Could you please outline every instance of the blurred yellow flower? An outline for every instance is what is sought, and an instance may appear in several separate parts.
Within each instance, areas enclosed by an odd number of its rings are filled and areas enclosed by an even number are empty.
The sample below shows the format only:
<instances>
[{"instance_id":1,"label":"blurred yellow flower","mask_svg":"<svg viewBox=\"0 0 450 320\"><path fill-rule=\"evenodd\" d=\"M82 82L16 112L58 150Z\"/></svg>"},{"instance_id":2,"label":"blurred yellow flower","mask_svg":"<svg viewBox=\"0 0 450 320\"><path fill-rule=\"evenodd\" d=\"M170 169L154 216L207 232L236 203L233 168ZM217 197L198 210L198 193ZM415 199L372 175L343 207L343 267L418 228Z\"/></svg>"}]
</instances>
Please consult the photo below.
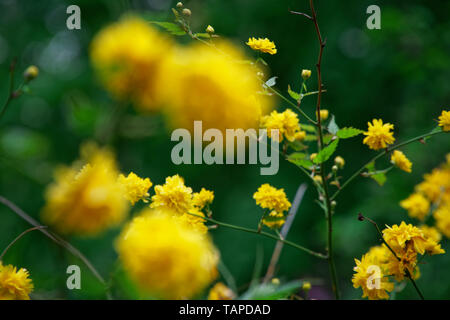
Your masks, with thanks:
<instances>
[{"instance_id":1,"label":"blurred yellow flower","mask_svg":"<svg viewBox=\"0 0 450 320\"><path fill-rule=\"evenodd\" d=\"M124 195L127 200L133 205L140 200L143 200L144 202L148 202L147 198L149 197L148 189L153 185L149 178L142 179L134 173L130 172L128 176L125 176L121 173L118 178L118 183L123 187L124 191Z\"/></svg>"},{"instance_id":2,"label":"blurred yellow flower","mask_svg":"<svg viewBox=\"0 0 450 320\"><path fill-rule=\"evenodd\" d=\"M442 205L434 212L433 216L436 221L436 226L441 232L443 234L448 238L450 238L450 202L447 202Z\"/></svg>"},{"instance_id":3,"label":"blurred yellow flower","mask_svg":"<svg viewBox=\"0 0 450 320\"><path fill-rule=\"evenodd\" d=\"M450 131L450 111L443 110L440 116L439 117L439 127L440 125L443 129L443 131Z\"/></svg>"},{"instance_id":4,"label":"blurred yellow flower","mask_svg":"<svg viewBox=\"0 0 450 320\"><path fill-rule=\"evenodd\" d=\"M328 119L329 115L329 110L325 109L321 109L320 111L320 115L321 121L324 121ZM316 118L317 116L317 111L316 113Z\"/></svg>"},{"instance_id":5,"label":"blurred yellow flower","mask_svg":"<svg viewBox=\"0 0 450 320\"><path fill-rule=\"evenodd\" d=\"M284 224L286 219L284 214L282 212L278 212L274 210L269 213L270 214L265 215L263 219L262 220L263 224L272 229L280 229Z\"/></svg>"},{"instance_id":6,"label":"blurred yellow flower","mask_svg":"<svg viewBox=\"0 0 450 320\"><path fill-rule=\"evenodd\" d=\"M15 266L9 265L4 266L0 260L0 300L30 300L29 294L31 293L34 287L32 281L29 277L29 273L26 269L22 268L18 270Z\"/></svg>"},{"instance_id":7,"label":"blurred yellow flower","mask_svg":"<svg viewBox=\"0 0 450 320\"><path fill-rule=\"evenodd\" d=\"M436 168L432 170L432 172L424 175L424 181L416 186L416 190L422 193L427 196L430 201L434 203L440 200L441 197L445 197L446 194L450 194L450 168L446 168L445 166L441 168Z\"/></svg>"},{"instance_id":8,"label":"blurred yellow flower","mask_svg":"<svg viewBox=\"0 0 450 320\"><path fill-rule=\"evenodd\" d=\"M131 16L126 16L119 21L102 29L95 37L91 43L90 54L92 63L105 87L116 97L123 100L130 99L139 107L146 110L157 110L161 103L160 90L160 77L163 64L170 56L173 50L171 42L150 25L147 21Z\"/></svg>"},{"instance_id":9,"label":"blurred yellow flower","mask_svg":"<svg viewBox=\"0 0 450 320\"><path fill-rule=\"evenodd\" d=\"M261 94L262 84L256 75L258 70L247 63L243 63L246 58L237 48L227 42L215 41L215 49L198 42L186 48L179 48L178 52L167 66L164 72L166 78L161 81L167 84L165 88L167 105L165 111L170 127L175 128L185 128L192 131L195 120L202 121L203 130L214 128L220 130L224 135L226 129L242 129L257 128L259 123L261 114L268 112L272 107L272 96Z\"/></svg>"},{"instance_id":10,"label":"blurred yellow flower","mask_svg":"<svg viewBox=\"0 0 450 320\"><path fill-rule=\"evenodd\" d=\"M391 163L392 163L400 169L406 172L411 172L412 163L411 162L404 154L404 153L398 150L395 150L392 154L391 159Z\"/></svg>"},{"instance_id":11,"label":"blurred yellow flower","mask_svg":"<svg viewBox=\"0 0 450 320\"><path fill-rule=\"evenodd\" d=\"M335 156L334 162L337 166L338 165L341 170L345 165L345 161L343 157L339 156L337 156L336 158Z\"/></svg>"},{"instance_id":12,"label":"blurred yellow flower","mask_svg":"<svg viewBox=\"0 0 450 320\"><path fill-rule=\"evenodd\" d=\"M373 119L373 123L368 122L368 131L362 133L367 136L364 138L363 143L369 146L370 149L377 150L384 148L386 148L388 144L394 143L395 139L393 136L393 132L389 131L394 129L394 125L388 123L384 124L382 120Z\"/></svg>"},{"instance_id":13,"label":"blurred yellow flower","mask_svg":"<svg viewBox=\"0 0 450 320\"><path fill-rule=\"evenodd\" d=\"M235 296L234 292L223 283L221 282L217 282L210 290L208 296L208 300L232 300L236 297Z\"/></svg>"},{"instance_id":14,"label":"blurred yellow flower","mask_svg":"<svg viewBox=\"0 0 450 320\"><path fill-rule=\"evenodd\" d=\"M267 38L261 39L263 38L259 38L257 39L253 37L246 42L246 43L251 49L265 53L268 53L272 55L277 53L277 50L275 44Z\"/></svg>"},{"instance_id":15,"label":"blurred yellow flower","mask_svg":"<svg viewBox=\"0 0 450 320\"><path fill-rule=\"evenodd\" d=\"M126 217L129 209L128 203L124 196L122 187L117 183L118 173L117 167L113 153L106 149L100 149L91 144L86 144L81 148L82 160L69 167L61 167L56 170L54 176L55 181L48 186L45 194L46 202L42 212L42 219L62 233L85 235L95 235L110 227L120 224Z\"/></svg>"},{"instance_id":16,"label":"blurred yellow flower","mask_svg":"<svg viewBox=\"0 0 450 320\"><path fill-rule=\"evenodd\" d=\"M274 210L278 213L282 213L290 208L291 204L288 200L284 191L284 189L277 189L273 187L268 184L262 184L254 194L253 197L255 200L257 205L264 209Z\"/></svg>"},{"instance_id":17,"label":"blurred yellow flower","mask_svg":"<svg viewBox=\"0 0 450 320\"><path fill-rule=\"evenodd\" d=\"M306 136L306 132L302 131L300 126L299 121L297 114L290 109L286 109L283 113L278 113L276 110L271 112L270 115L263 116L261 119L261 127L266 128L268 137L270 138L272 137L271 130L278 130L279 138L280 143L284 138L291 142L295 140L302 140Z\"/></svg>"},{"instance_id":18,"label":"blurred yellow flower","mask_svg":"<svg viewBox=\"0 0 450 320\"><path fill-rule=\"evenodd\" d=\"M151 208L165 207L173 210L179 214L184 214L188 212L192 207L192 189L184 185L184 179L178 175L174 175L166 178L164 185L156 185L154 188L155 194L151 199L152 201L150 205Z\"/></svg>"},{"instance_id":19,"label":"blurred yellow flower","mask_svg":"<svg viewBox=\"0 0 450 320\"><path fill-rule=\"evenodd\" d=\"M410 217L419 219L419 220L423 221L428 214L430 209L430 204L428 200L420 193L412 193L408 198L401 201L400 204L401 207L407 210Z\"/></svg>"},{"instance_id":20,"label":"blurred yellow flower","mask_svg":"<svg viewBox=\"0 0 450 320\"><path fill-rule=\"evenodd\" d=\"M426 251L431 255L440 254L445 253L445 251L440 247L442 246L438 243L442 240L442 236L438 230L434 227L430 227L426 225L423 225L419 227L419 228L423 233L427 241Z\"/></svg>"},{"instance_id":21,"label":"blurred yellow flower","mask_svg":"<svg viewBox=\"0 0 450 320\"><path fill-rule=\"evenodd\" d=\"M125 227L116 242L116 248L125 270L142 290L155 297L167 299L186 299L195 297L215 279L217 275L218 252L207 234L200 233L186 225L177 214L168 209L147 209L138 216L133 219L129 225Z\"/></svg>"}]
</instances>

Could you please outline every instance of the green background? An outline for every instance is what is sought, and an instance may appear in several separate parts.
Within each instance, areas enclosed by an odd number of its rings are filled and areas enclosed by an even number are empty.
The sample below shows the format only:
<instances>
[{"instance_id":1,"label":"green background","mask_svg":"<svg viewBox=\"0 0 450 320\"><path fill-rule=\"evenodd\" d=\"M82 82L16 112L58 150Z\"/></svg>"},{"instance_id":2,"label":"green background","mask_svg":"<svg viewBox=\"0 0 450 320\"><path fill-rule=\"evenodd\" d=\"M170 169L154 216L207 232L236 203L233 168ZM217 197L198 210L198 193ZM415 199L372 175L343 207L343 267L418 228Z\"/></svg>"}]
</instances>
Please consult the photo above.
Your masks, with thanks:
<instances>
[{"instance_id":1,"label":"green background","mask_svg":"<svg viewBox=\"0 0 450 320\"><path fill-rule=\"evenodd\" d=\"M13 101L5 117L0 120L0 195L12 200L36 219L44 203L43 193L55 165L68 164L77 158L80 143L97 135L98 129L106 121L115 103L102 88L96 79L88 59L88 46L94 34L129 10L145 13L156 21L172 21L170 8L174 3L162 0L118 1L63 1L1 0L0 5L0 99L6 100L8 88L8 70L10 61L17 56L17 79L28 65L35 64L40 68L40 76L30 84L31 92ZM395 136L398 142L432 130L442 109L448 106L449 97L450 1L371 1L349 0L344 1L315 1L322 33L327 40L322 66L324 83L328 91L323 97L323 106L335 115L338 125L366 129L367 121L378 117L395 125ZM179 173L196 192L202 187L214 190L216 198L212 206L215 219L254 228L261 213L251 196L259 185L267 182L277 187L283 187L291 201L299 184L308 181L294 165L283 161L276 176L259 176L259 166L241 165L227 166L173 165L170 158L172 144L159 116L140 116L130 109L120 122L119 134L114 143L122 170L150 177L155 184L161 184L166 176ZM303 17L289 14L288 9L309 13L308 1L192 0L185 3L192 11L193 30L202 32L209 23L221 35L241 45L251 36L268 37L276 43L278 54L264 57L269 64L272 76L277 76L277 88L285 92L288 84L299 91L301 68L314 70L309 86L316 84L315 65L319 48L312 23ZM392 170L385 185L381 188L372 180L360 178L340 195L334 219L335 254L342 296L348 299L361 298L361 290L352 288L351 279L354 260L378 242L373 227L356 219L358 211L372 218L381 225L399 223L403 220L415 223L397 203L411 193L424 174L442 162L450 147L448 136L439 134L424 145L416 143L402 149L413 162L413 174ZM37 231L20 240L5 256L4 262L29 269L36 287L33 298L105 298L103 289L82 264ZM251 280L257 256L262 257L264 273L275 245L272 240L220 227L211 232L224 262L243 291ZM281 280L310 279L316 283L310 296L318 298L331 297L327 262L285 246L277 272ZM288 239L323 253L326 237L326 226L322 211L314 202L316 192L310 184L289 235ZM84 253L107 279L112 272L116 279L114 293L118 298L133 298L121 275L116 272L116 255L112 243L120 230L113 230L95 239L74 238L69 240ZM446 254L427 258L421 267L422 277L417 281L426 298L445 299L450 298L450 257ZM345 178L376 154L362 144L362 136L341 142L337 153L347 160L342 174ZM1 250L29 225L0 205L0 246ZM66 290L66 266L72 263L82 265L82 290ZM66 6L76 4L81 7L82 30L66 30ZM381 30L368 30L366 9L371 3L381 6ZM308 97L301 103L306 113L314 115L315 97ZM397 297L401 299L418 298L409 283ZM376 163L379 168L388 167L388 158ZM279 100L277 105L281 111L288 105ZM443 248L450 251L448 240L443 240Z\"/></svg>"}]
</instances>

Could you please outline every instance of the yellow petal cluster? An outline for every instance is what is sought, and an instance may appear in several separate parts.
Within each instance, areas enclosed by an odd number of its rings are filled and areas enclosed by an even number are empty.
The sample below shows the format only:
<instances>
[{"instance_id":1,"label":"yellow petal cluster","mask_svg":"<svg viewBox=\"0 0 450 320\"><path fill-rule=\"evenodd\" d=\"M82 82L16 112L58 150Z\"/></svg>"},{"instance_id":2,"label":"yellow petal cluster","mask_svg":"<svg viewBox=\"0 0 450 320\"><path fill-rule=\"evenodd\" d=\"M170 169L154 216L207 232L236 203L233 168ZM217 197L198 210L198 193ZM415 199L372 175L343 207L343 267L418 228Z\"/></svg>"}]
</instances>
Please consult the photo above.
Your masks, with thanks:
<instances>
[{"instance_id":1,"label":"yellow petal cluster","mask_svg":"<svg viewBox=\"0 0 450 320\"><path fill-rule=\"evenodd\" d=\"M391 156L391 163L392 163L397 167L402 170L406 172L411 172L412 164L410 160L404 155L404 153L398 150L394 150Z\"/></svg>"},{"instance_id":2,"label":"yellow petal cluster","mask_svg":"<svg viewBox=\"0 0 450 320\"><path fill-rule=\"evenodd\" d=\"M255 37L251 37L246 43L251 49L265 53L268 53L272 55L277 53L277 50L275 44L267 38L260 38L256 39Z\"/></svg>"},{"instance_id":3,"label":"yellow petal cluster","mask_svg":"<svg viewBox=\"0 0 450 320\"><path fill-rule=\"evenodd\" d=\"M232 300L236 297L235 296L234 292L223 283L221 282L217 282L210 290L208 296L208 300Z\"/></svg>"},{"instance_id":4,"label":"yellow petal cluster","mask_svg":"<svg viewBox=\"0 0 450 320\"><path fill-rule=\"evenodd\" d=\"M419 220L423 221L428 214L430 209L430 204L427 198L426 198L420 193L412 193L408 198L401 201L400 204L401 207L407 210L410 217L419 219Z\"/></svg>"},{"instance_id":5,"label":"yellow petal cluster","mask_svg":"<svg viewBox=\"0 0 450 320\"><path fill-rule=\"evenodd\" d=\"M441 126L444 132L445 131L450 131L450 111L443 110L440 116L439 117L439 126Z\"/></svg>"},{"instance_id":6,"label":"yellow petal cluster","mask_svg":"<svg viewBox=\"0 0 450 320\"><path fill-rule=\"evenodd\" d=\"M272 229L277 229L281 228L284 224L286 219L284 213L278 212L274 210L269 213L270 214L265 215L263 219L262 220L263 224Z\"/></svg>"},{"instance_id":7,"label":"yellow petal cluster","mask_svg":"<svg viewBox=\"0 0 450 320\"><path fill-rule=\"evenodd\" d=\"M133 219L129 225L125 227L116 242L116 248L125 270L142 290L153 297L168 299L186 299L195 297L216 278L217 274L218 253L208 235L196 231L189 226L174 212L169 209L147 209Z\"/></svg>"},{"instance_id":8,"label":"yellow petal cluster","mask_svg":"<svg viewBox=\"0 0 450 320\"><path fill-rule=\"evenodd\" d=\"M369 146L370 149L377 150L385 148L390 144L394 143L395 139L391 130L394 130L394 125L389 123L383 124L382 120L373 119L372 123L368 122L368 131L362 133L367 136L364 138L363 143Z\"/></svg>"},{"instance_id":9,"label":"yellow petal cluster","mask_svg":"<svg viewBox=\"0 0 450 320\"><path fill-rule=\"evenodd\" d=\"M290 109L286 109L284 112L280 113L276 111L272 111L269 115L263 116L261 119L261 127L266 128L268 137L272 137L271 130L278 130L279 138L280 143L284 138L291 142L295 140L302 140L306 137L306 132L301 130L299 122L298 115Z\"/></svg>"},{"instance_id":10,"label":"yellow petal cluster","mask_svg":"<svg viewBox=\"0 0 450 320\"><path fill-rule=\"evenodd\" d=\"M171 209L179 214L184 214L188 212L192 207L192 188L186 186L183 178L178 175L174 175L166 178L164 185L157 185L154 187L155 195L153 195L151 199L152 201L150 205L151 208L165 207Z\"/></svg>"},{"instance_id":11,"label":"yellow petal cluster","mask_svg":"<svg viewBox=\"0 0 450 320\"><path fill-rule=\"evenodd\" d=\"M30 299L29 295L32 291L34 287L32 281L29 277L29 272L25 269L21 267L18 271L15 266L9 265L4 266L0 260L0 300L28 300Z\"/></svg>"},{"instance_id":12,"label":"yellow petal cluster","mask_svg":"<svg viewBox=\"0 0 450 320\"><path fill-rule=\"evenodd\" d=\"M277 189L267 183L260 186L253 196L255 200L257 205L264 209L274 210L279 213L282 213L290 209L291 204L288 200L284 191L284 189Z\"/></svg>"},{"instance_id":13,"label":"yellow petal cluster","mask_svg":"<svg viewBox=\"0 0 450 320\"><path fill-rule=\"evenodd\" d=\"M42 217L44 221L55 228L60 232L65 234L94 235L106 229L117 225L123 221L127 215L130 206L124 196L123 188L118 182L118 170L114 155L111 151L99 148L92 144L85 144L81 150L82 157L80 161L76 162L70 167L61 167L55 171L54 180L47 188L45 195L46 203L42 212Z\"/></svg>"},{"instance_id":14,"label":"yellow petal cluster","mask_svg":"<svg viewBox=\"0 0 450 320\"><path fill-rule=\"evenodd\" d=\"M148 202L147 198L149 197L148 189L153 185L149 178L144 178L146 179L141 178L131 171L127 176L119 173L118 182L124 189L124 195L127 200L133 205L140 200L143 200L144 202Z\"/></svg>"},{"instance_id":15,"label":"yellow petal cluster","mask_svg":"<svg viewBox=\"0 0 450 320\"><path fill-rule=\"evenodd\" d=\"M196 193L193 194L192 201L193 205L201 210L202 209L206 206L212 203L214 199L214 193L211 191L202 188L200 192Z\"/></svg>"},{"instance_id":16,"label":"yellow petal cluster","mask_svg":"<svg viewBox=\"0 0 450 320\"><path fill-rule=\"evenodd\" d=\"M157 110L161 104L159 81L165 63L170 57L173 45L167 38L156 30L146 21L140 18L132 16L126 16L119 21L103 29L96 35L91 44L90 55L92 63L105 87L116 97L120 99L130 99L139 107L146 110Z\"/></svg>"}]
</instances>

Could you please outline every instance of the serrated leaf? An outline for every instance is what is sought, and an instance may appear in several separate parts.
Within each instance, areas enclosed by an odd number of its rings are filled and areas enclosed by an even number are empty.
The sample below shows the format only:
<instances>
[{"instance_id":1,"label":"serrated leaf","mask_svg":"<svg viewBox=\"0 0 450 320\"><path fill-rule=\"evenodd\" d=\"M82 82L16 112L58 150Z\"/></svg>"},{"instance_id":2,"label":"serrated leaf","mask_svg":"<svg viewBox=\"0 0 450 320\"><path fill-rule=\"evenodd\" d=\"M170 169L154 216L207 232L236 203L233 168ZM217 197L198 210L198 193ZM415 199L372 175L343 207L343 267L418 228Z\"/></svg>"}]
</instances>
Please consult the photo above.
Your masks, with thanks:
<instances>
[{"instance_id":1,"label":"serrated leaf","mask_svg":"<svg viewBox=\"0 0 450 320\"><path fill-rule=\"evenodd\" d=\"M275 76L271 78L266 81L265 84L266 87L271 87L275 85L276 83L276 81L277 77Z\"/></svg>"},{"instance_id":2,"label":"serrated leaf","mask_svg":"<svg viewBox=\"0 0 450 320\"><path fill-rule=\"evenodd\" d=\"M150 21L150 23L155 24L161 27L170 33L170 34L178 36L185 35L186 33L180 25L170 22L164 22Z\"/></svg>"},{"instance_id":3,"label":"serrated leaf","mask_svg":"<svg viewBox=\"0 0 450 320\"><path fill-rule=\"evenodd\" d=\"M339 130L339 128L337 124L336 123L334 115L331 118L331 119L328 125L328 128L327 128L329 132L335 135L336 135L336 134Z\"/></svg>"},{"instance_id":4,"label":"serrated leaf","mask_svg":"<svg viewBox=\"0 0 450 320\"><path fill-rule=\"evenodd\" d=\"M362 133L363 132L362 130L351 127L344 127L338 131L336 135L340 138L343 139L351 138L356 136Z\"/></svg>"},{"instance_id":5,"label":"serrated leaf","mask_svg":"<svg viewBox=\"0 0 450 320\"><path fill-rule=\"evenodd\" d=\"M291 154L290 154L287 159L290 162L298 166L305 167L303 168L309 169L314 165L311 160L308 159L306 154L304 153L296 152Z\"/></svg>"},{"instance_id":6,"label":"serrated leaf","mask_svg":"<svg viewBox=\"0 0 450 320\"><path fill-rule=\"evenodd\" d=\"M288 85L288 93L294 100L298 101L300 98L300 94L292 90L291 89L290 85Z\"/></svg>"},{"instance_id":7,"label":"serrated leaf","mask_svg":"<svg viewBox=\"0 0 450 320\"><path fill-rule=\"evenodd\" d=\"M308 132L316 133L316 127L312 125L306 124L300 124L301 129Z\"/></svg>"},{"instance_id":8,"label":"serrated leaf","mask_svg":"<svg viewBox=\"0 0 450 320\"><path fill-rule=\"evenodd\" d=\"M340 139L336 139L327 146L320 151L314 159L313 161L315 164L319 164L324 162L327 161L336 150L339 140Z\"/></svg>"}]
</instances>

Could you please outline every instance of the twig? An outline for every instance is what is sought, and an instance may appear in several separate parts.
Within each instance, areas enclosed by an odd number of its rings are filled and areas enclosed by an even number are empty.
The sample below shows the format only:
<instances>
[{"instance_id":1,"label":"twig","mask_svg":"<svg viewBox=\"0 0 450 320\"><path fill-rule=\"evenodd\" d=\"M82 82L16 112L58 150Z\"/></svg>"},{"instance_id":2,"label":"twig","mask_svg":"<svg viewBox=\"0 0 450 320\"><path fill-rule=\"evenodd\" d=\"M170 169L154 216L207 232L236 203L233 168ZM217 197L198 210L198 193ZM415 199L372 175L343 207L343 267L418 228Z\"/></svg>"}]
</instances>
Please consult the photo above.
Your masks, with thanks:
<instances>
[{"instance_id":1,"label":"twig","mask_svg":"<svg viewBox=\"0 0 450 320\"><path fill-rule=\"evenodd\" d=\"M25 235L30 232L36 230L47 228L46 226L36 226L38 227L33 227L28 229L24 231L18 236L5 248L0 256L0 260L1 262L3 258L7 251L19 240Z\"/></svg>"}]
</instances>

